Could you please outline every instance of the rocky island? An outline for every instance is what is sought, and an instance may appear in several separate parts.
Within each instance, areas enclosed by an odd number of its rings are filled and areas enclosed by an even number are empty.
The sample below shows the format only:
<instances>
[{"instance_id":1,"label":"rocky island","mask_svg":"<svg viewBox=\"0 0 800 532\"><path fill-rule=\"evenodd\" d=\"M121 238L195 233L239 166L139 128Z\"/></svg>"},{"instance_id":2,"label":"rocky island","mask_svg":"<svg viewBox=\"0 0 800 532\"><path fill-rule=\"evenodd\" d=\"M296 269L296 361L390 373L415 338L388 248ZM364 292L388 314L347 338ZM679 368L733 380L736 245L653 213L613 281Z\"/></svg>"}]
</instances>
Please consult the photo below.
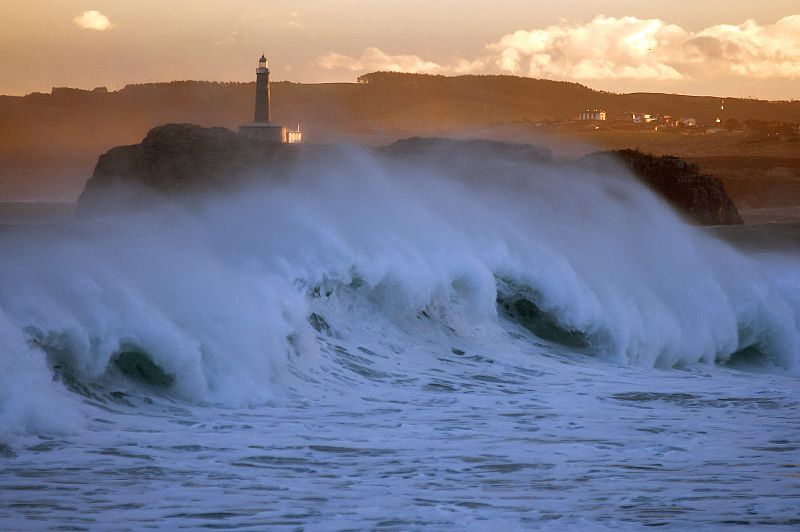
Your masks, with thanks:
<instances>
[{"instance_id":1,"label":"rocky island","mask_svg":"<svg viewBox=\"0 0 800 532\"><path fill-rule=\"evenodd\" d=\"M257 180L288 179L296 170L314 165L321 169L335 164L351 164L350 149L333 146L295 145L265 143L221 127L206 128L191 124L169 124L151 129L141 143L113 148L101 156L78 201L79 215L110 213L121 207L134 208L164 198L175 198L209 190L226 190ZM379 148L363 148L378 158L405 165L434 162L451 172L461 171L463 178L490 179L493 166L504 161L527 164L576 166L599 173L619 172L622 165L692 221L704 225L738 224L742 222L734 205L717 178L701 173L698 166L674 157L658 157L631 150L595 153L577 161L557 159L546 149L529 145L480 140L456 140L436 138L410 138Z\"/></svg>"}]
</instances>

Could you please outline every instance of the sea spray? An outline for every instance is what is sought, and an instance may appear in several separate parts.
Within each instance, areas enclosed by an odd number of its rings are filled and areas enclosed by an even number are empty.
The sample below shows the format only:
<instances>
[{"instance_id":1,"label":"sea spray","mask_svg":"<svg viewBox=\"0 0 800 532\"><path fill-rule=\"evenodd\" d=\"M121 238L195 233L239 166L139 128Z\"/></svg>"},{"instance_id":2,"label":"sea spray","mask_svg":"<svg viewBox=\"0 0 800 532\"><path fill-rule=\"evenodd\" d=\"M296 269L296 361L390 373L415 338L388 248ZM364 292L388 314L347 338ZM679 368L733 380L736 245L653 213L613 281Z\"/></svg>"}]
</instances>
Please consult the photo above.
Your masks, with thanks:
<instances>
[{"instance_id":1,"label":"sea spray","mask_svg":"<svg viewBox=\"0 0 800 532\"><path fill-rule=\"evenodd\" d=\"M149 208L92 218L50 230L20 228L0 233L0 312L3 317L3 364L50 393L62 393L50 381L64 370L79 382L152 387L181 400L237 406L276 401L315 370L321 334L358 337L390 330L417 343L438 331L464 338L502 338L510 326L521 325L543 339L572 346L579 353L615 362L665 367L727 361L745 349L788 371L797 371L800 294L790 258L747 256L687 225L657 197L621 171L614 176L568 165L500 157L490 149L406 161L343 147L326 158L298 165L288 180L257 174L247 187L194 196L184 201L155 202ZM47 409L18 387L5 388L2 407L6 413L23 401L34 419ZM536 315L541 328L503 306L505 300ZM5 430L27 430L29 424L14 421ZM5 383L18 379L11 373L3 374Z\"/></svg>"},{"instance_id":2,"label":"sea spray","mask_svg":"<svg viewBox=\"0 0 800 532\"><path fill-rule=\"evenodd\" d=\"M0 308L0 443L24 434L53 433L73 433L84 425L79 413L80 409L79 398L72 395L58 383L54 382L52 373L41 353L27 343L23 334L5 315Z\"/></svg>"}]
</instances>

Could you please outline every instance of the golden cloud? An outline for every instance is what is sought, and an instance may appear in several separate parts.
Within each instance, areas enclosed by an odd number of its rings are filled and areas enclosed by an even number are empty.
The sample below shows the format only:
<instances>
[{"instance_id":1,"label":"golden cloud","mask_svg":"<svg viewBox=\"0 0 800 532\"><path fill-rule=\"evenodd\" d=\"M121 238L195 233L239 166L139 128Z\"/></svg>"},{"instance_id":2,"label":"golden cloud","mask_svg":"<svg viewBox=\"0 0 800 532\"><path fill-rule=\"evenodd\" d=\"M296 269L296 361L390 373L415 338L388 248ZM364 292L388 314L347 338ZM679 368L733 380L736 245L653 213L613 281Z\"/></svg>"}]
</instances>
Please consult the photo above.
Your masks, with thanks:
<instances>
[{"instance_id":1,"label":"golden cloud","mask_svg":"<svg viewBox=\"0 0 800 532\"><path fill-rule=\"evenodd\" d=\"M442 72L443 68L437 63L425 60L415 55L391 55L375 47L366 48L359 57L352 57L332 52L317 58L317 64L326 69L345 69L355 71L396 71L434 74Z\"/></svg>"},{"instance_id":2,"label":"golden cloud","mask_svg":"<svg viewBox=\"0 0 800 532\"><path fill-rule=\"evenodd\" d=\"M542 29L522 30L506 35L496 42L488 45L487 49L496 54L495 64L500 71L537 77L552 77L581 80L614 79L644 79L667 80L729 76L800 78L800 15L788 16L771 25L760 25L751 20L739 25L717 25L694 33L658 19L639 19L635 17L614 18L600 15L587 23L562 23Z\"/></svg>"},{"instance_id":3,"label":"golden cloud","mask_svg":"<svg viewBox=\"0 0 800 532\"><path fill-rule=\"evenodd\" d=\"M84 29L99 31L105 31L113 29L114 25L107 16L96 10L88 10L73 19L73 22L80 27Z\"/></svg>"},{"instance_id":4,"label":"golden cloud","mask_svg":"<svg viewBox=\"0 0 800 532\"><path fill-rule=\"evenodd\" d=\"M586 23L564 21L541 29L521 30L506 35L486 46L487 55L472 60L460 58L449 64L440 64L416 55L392 55L374 47L367 48L358 58L332 52L317 58L317 65L327 69L344 69L361 72L380 70L439 74L502 73L579 81L624 79L657 80L708 79L723 77L777 78L800 79L800 15L787 16L770 25L761 25L751 20L738 25L718 25L694 32L658 19L618 18L601 15Z\"/></svg>"}]
</instances>

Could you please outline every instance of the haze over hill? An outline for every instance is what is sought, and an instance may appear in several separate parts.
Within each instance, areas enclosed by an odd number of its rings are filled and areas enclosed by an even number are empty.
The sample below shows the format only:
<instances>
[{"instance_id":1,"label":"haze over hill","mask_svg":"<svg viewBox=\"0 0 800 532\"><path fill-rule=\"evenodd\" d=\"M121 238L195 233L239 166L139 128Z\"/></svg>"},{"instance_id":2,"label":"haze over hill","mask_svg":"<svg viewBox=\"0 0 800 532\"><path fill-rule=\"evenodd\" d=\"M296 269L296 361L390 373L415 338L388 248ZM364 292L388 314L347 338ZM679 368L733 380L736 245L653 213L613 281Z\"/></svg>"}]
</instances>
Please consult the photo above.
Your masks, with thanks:
<instances>
[{"instance_id":1,"label":"haze over hill","mask_svg":"<svg viewBox=\"0 0 800 532\"><path fill-rule=\"evenodd\" d=\"M695 118L699 124L712 124L719 114L720 98L645 93L617 94L593 90L581 84L505 76L435 76L414 74L376 73L360 77L358 83L306 84L284 82L272 83L273 121L287 125L301 124L307 139L314 143L347 142L381 144L412 135L494 136L509 140L579 146L579 153L601 148L638 147L658 153L685 154L700 157L727 155L761 156L760 167L772 170L771 157L781 157L782 186L799 179L797 145L784 139L718 136L654 134L650 131L588 132L584 123L558 124L573 119L584 109L603 108L611 119L621 118L626 111ZM251 119L253 83L178 82L129 85L119 91L55 88L51 94L34 93L23 97L0 96L0 200L50 199L75 200L100 154L114 146L139 142L151 127L172 121L233 128ZM800 101L782 102L725 98L725 118L743 123L749 120L800 123ZM748 163L740 161L734 166L739 170ZM718 167L725 168L725 161L716 161ZM749 142L745 151L741 142Z\"/></svg>"}]
</instances>

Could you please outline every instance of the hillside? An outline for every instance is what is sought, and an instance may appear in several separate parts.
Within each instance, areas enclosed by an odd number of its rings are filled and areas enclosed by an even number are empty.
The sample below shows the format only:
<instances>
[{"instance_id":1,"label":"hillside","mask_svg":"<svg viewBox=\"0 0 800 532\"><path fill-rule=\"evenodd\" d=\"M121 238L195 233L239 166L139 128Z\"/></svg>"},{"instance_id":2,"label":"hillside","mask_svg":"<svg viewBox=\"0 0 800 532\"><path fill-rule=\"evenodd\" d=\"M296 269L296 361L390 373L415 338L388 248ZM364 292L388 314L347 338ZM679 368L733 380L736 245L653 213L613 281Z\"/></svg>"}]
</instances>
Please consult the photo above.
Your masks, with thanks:
<instances>
[{"instance_id":1,"label":"hillside","mask_svg":"<svg viewBox=\"0 0 800 532\"><path fill-rule=\"evenodd\" d=\"M613 132L623 138L610 142L596 142L598 135L576 128L561 130L554 126L539 127L543 121L558 122L572 119L585 108L604 108L612 118L629 111L668 114L677 117L690 116L705 124L716 118L719 98L656 94L614 94L593 90L580 84L504 76L464 76L456 77L379 73L362 76L359 83L305 84L282 82L272 84L273 120L291 126L301 123L306 140L321 143L341 141L384 145L398 138L419 135L493 135L497 129L509 125L515 128L506 140L572 143L576 139L592 148L638 148L655 153L707 157L720 155L718 145L705 150L706 136L694 136L685 142L695 153L689 154L659 146L665 137L648 131ZM99 155L114 146L137 143L151 127L172 121L233 128L252 119L254 83L218 83L185 81L135 85L111 92L101 88L91 91L57 88L50 94L35 93L22 97L0 96L0 200L49 199L75 199ZM800 101L778 102L726 98L726 116L743 122L749 120L800 122ZM790 158L800 157L796 145L779 144L764 151L759 148L751 155Z\"/></svg>"}]
</instances>

